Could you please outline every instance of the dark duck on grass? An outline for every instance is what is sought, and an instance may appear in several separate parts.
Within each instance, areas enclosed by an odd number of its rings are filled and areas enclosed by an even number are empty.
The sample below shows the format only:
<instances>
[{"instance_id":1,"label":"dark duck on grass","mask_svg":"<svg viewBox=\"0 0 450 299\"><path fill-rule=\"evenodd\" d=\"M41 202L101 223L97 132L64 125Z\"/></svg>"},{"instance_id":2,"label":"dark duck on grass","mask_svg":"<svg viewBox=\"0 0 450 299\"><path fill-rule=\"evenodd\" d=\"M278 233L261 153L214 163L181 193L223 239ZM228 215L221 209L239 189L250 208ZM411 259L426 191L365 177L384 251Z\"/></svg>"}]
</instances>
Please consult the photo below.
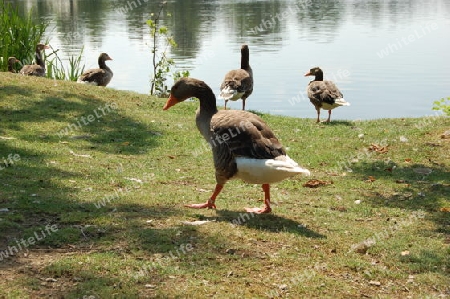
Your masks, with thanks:
<instances>
[{"instance_id":1,"label":"dark duck on grass","mask_svg":"<svg viewBox=\"0 0 450 299\"><path fill-rule=\"evenodd\" d=\"M253 73L251 68L249 64L249 49L247 45L242 45L241 50L241 68L232 70L227 73L220 87L220 94L219 96L225 100L225 109L229 100L235 101L242 98L242 110L245 110L245 102L248 97L252 94L253 88Z\"/></svg>"},{"instance_id":2,"label":"dark duck on grass","mask_svg":"<svg viewBox=\"0 0 450 299\"><path fill-rule=\"evenodd\" d=\"M216 104L216 98L210 87L205 82L192 78L180 78L171 89L170 96L163 109L167 110L172 106L192 97L199 98L200 106L196 114L196 123L198 129L205 139L211 146L215 168L216 184L215 190L206 203L185 205L189 207L198 209L205 208L216 208L215 201L227 181L234 178L239 178L248 183L255 184L261 184L265 195L263 208L247 208L246 212L263 213L270 213L270 184L278 182L298 174L310 175L309 171L301 167L287 155L285 150L268 125L258 116L250 112L239 110L218 110Z\"/></svg>"},{"instance_id":3,"label":"dark duck on grass","mask_svg":"<svg viewBox=\"0 0 450 299\"><path fill-rule=\"evenodd\" d=\"M113 59L106 53L101 53L98 59L99 68L94 69L90 69L85 72L78 78L77 82L99 86L107 86L113 77L113 73L110 68L106 65L106 61Z\"/></svg>"},{"instance_id":4,"label":"dark duck on grass","mask_svg":"<svg viewBox=\"0 0 450 299\"><path fill-rule=\"evenodd\" d=\"M17 72L15 68L15 64L17 63L21 63L20 62L16 57L9 57L8 60L8 72L14 73L18 73Z\"/></svg>"},{"instance_id":5,"label":"dark duck on grass","mask_svg":"<svg viewBox=\"0 0 450 299\"><path fill-rule=\"evenodd\" d=\"M344 100L343 95L339 90L337 86L331 81L323 80L323 72L318 66L312 69L303 76L315 76L315 79L308 84L307 91L308 96L311 102L314 106L317 112L317 122L320 122L320 109L328 110L328 118L325 122L330 122L331 115L331 111L337 107L344 106L348 106L351 104Z\"/></svg>"},{"instance_id":6,"label":"dark duck on grass","mask_svg":"<svg viewBox=\"0 0 450 299\"><path fill-rule=\"evenodd\" d=\"M29 76L38 76L43 77L46 75L45 62L43 56L42 51L46 49L50 49L51 48L47 45L43 44L39 44L36 46L35 53L35 63L37 64L29 65L24 65L20 71L20 75L21 74Z\"/></svg>"}]
</instances>

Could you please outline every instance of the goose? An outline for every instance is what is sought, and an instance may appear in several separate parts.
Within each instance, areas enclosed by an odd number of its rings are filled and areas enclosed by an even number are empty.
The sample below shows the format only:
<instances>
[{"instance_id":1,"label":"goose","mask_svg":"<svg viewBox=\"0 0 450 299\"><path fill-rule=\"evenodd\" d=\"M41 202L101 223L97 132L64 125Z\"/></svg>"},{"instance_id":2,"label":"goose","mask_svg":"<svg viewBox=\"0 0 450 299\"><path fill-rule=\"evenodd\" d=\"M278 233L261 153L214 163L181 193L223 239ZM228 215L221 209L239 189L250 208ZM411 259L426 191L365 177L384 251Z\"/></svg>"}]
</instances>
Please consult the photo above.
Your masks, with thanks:
<instances>
[{"instance_id":1,"label":"goose","mask_svg":"<svg viewBox=\"0 0 450 299\"><path fill-rule=\"evenodd\" d=\"M242 110L245 110L245 102L248 97L252 94L253 88L253 73L251 68L249 64L249 50L248 45L242 45L241 50L241 68L229 71L225 76L221 84L220 89L220 94L219 96L225 100L225 111L228 100L236 101L241 98L242 100Z\"/></svg>"},{"instance_id":2,"label":"goose","mask_svg":"<svg viewBox=\"0 0 450 299\"><path fill-rule=\"evenodd\" d=\"M169 98L163 108L165 110L189 98L194 97L199 98L200 106L196 114L196 125L201 134L211 147L214 161L216 181L216 185L213 193L206 203L184 205L188 207L197 209L208 208L216 208L215 201L227 181L231 179L238 178L248 183L261 184L265 195L264 208L246 208L246 212L257 213L270 213L270 184L280 181L298 174L310 175L309 170L302 168L286 154L285 150L268 125L258 116L247 111L237 110L217 110L215 94L206 83L197 79L185 77L178 80L171 89Z\"/></svg>"},{"instance_id":3,"label":"goose","mask_svg":"<svg viewBox=\"0 0 450 299\"><path fill-rule=\"evenodd\" d=\"M99 86L107 86L113 77L113 73L110 68L106 65L105 61L113 59L106 53L101 53L98 58L98 62L99 68L95 69L90 69L85 72L78 78L77 82Z\"/></svg>"},{"instance_id":4,"label":"goose","mask_svg":"<svg viewBox=\"0 0 450 299\"><path fill-rule=\"evenodd\" d=\"M323 72L318 66L312 69L303 76L315 76L315 79L309 82L307 89L307 93L310 100L313 105L314 105L317 112L317 123L321 122L320 121L320 109L328 110L328 119L324 122L330 122L331 110L337 107L342 106L350 106L349 102L345 101L342 94L337 87L332 81L323 81Z\"/></svg>"},{"instance_id":5,"label":"goose","mask_svg":"<svg viewBox=\"0 0 450 299\"><path fill-rule=\"evenodd\" d=\"M46 49L50 49L51 48L47 45L43 44L37 44L35 51L35 63L37 64L29 65L24 65L20 71L20 75L21 74L29 76L37 76L44 77L45 75L45 65L44 58L42 58L42 54L41 52Z\"/></svg>"},{"instance_id":6,"label":"goose","mask_svg":"<svg viewBox=\"0 0 450 299\"><path fill-rule=\"evenodd\" d=\"M20 61L15 57L9 57L8 60L8 72L14 73L18 73L17 72L14 67L15 65L15 63L20 63Z\"/></svg>"}]
</instances>

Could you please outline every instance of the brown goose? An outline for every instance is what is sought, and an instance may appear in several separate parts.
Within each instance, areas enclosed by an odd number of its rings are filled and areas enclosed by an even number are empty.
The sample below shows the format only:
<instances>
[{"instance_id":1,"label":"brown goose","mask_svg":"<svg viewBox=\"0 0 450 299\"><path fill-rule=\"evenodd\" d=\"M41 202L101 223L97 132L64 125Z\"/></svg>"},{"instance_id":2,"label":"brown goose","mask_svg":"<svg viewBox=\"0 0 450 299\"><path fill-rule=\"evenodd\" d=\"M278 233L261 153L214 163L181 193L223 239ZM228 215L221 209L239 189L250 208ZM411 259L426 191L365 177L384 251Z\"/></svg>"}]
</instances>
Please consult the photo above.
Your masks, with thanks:
<instances>
[{"instance_id":1,"label":"brown goose","mask_svg":"<svg viewBox=\"0 0 450 299\"><path fill-rule=\"evenodd\" d=\"M37 64L29 65L24 65L20 71L21 74L31 76L41 76L41 77L45 76L45 63L43 58L41 52L46 49L50 49L51 48L47 45L43 44L39 44L36 46L35 55L35 63Z\"/></svg>"},{"instance_id":2,"label":"brown goose","mask_svg":"<svg viewBox=\"0 0 450 299\"><path fill-rule=\"evenodd\" d=\"M227 181L233 178L239 178L248 183L261 184L265 195L264 208L247 208L246 212L263 213L271 213L270 200L270 184L277 182L300 173L310 175L309 171L298 166L296 162L288 157L285 150L266 123L258 116L250 112L237 110L217 110L215 94L205 82L192 78L180 78L171 89L170 96L163 109L167 110L174 105L192 97L198 98L200 102L200 107L197 111L196 118L197 127L212 149L215 167L216 185L214 192L206 203L185 205L189 207L198 209L205 208L216 208L215 201L218 195Z\"/></svg>"},{"instance_id":3,"label":"brown goose","mask_svg":"<svg viewBox=\"0 0 450 299\"><path fill-rule=\"evenodd\" d=\"M247 45L242 45L241 50L241 68L229 71L226 75L220 87L220 97L225 100L225 110L228 101L230 100L235 101L241 98L243 102L242 110L245 110L245 101L251 94L253 90L253 75L252 70L249 64L249 49Z\"/></svg>"},{"instance_id":4,"label":"brown goose","mask_svg":"<svg viewBox=\"0 0 450 299\"><path fill-rule=\"evenodd\" d=\"M315 106L317 113L317 122L320 122L320 109L328 110L328 118L325 122L330 122L331 110L337 107L342 106L348 106L351 104L345 101L342 94L337 87L332 81L323 81L323 71L318 67L312 68L312 69L303 76L315 76L315 79L308 84L307 91L308 96L311 102Z\"/></svg>"},{"instance_id":5,"label":"brown goose","mask_svg":"<svg viewBox=\"0 0 450 299\"><path fill-rule=\"evenodd\" d=\"M15 68L14 69L15 63L21 62L15 57L9 57L8 60L8 72L14 73L18 73L17 72Z\"/></svg>"},{"instance_id":6,"label":"brown goose","mask_svg":"<svg viewBox=\"0 0 450 299\"><path fill-rule=\"evenodd\" d=\"M90 84L98 86L107 86L113 77L113 73L109 67L107 66L105 62L113 59L109 55L105 53L101 53L98 59L99 68L95 69L90 69L85 72L78 78L77 83L83 83Z\"/></svg>"}]
</instances>

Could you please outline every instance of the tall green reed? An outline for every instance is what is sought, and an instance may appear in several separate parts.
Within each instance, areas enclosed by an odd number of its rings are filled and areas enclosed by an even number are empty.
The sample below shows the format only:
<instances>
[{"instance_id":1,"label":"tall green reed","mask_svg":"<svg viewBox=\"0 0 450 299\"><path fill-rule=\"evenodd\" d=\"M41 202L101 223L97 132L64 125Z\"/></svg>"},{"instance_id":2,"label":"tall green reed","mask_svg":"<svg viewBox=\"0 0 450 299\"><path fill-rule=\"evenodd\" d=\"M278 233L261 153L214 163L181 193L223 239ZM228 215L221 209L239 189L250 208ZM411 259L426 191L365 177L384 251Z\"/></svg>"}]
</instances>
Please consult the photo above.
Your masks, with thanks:
<instances>
[{"instance_id":1,"label":"tall green reed","mask_svg":"<svg viewBox=\"0 0 450 299\"><path fill-rule=\"evenodd\" d=\"M59 49L55 50L50 44L51 51L53 52L46 56L46 77L58 80L64 80L77 81L78 77L84 72L85 66L81 64L82 54L83 56L84 46L81 50L79 54L75 56L73 55L69 57L69 63L67 71L61 59L58 55Z\"/></svg>"},{"instance_id":2,"label":"tall green reed","mask_svg":"<svg viewBox=\"0 0 450 299\"><path fill-rule=\"evenodd\" d=\"M34 58L35 50L36 45L41 42L41 40L48 25L46 22L38 22L32 17L32 9L24 15L20 14L17 7L13 7L10 3L6 3L5 1L0 1L0 71L7 71L7 61L8 57L13 56L21 60L23 64L31 64Z\"/></svg>"}]
</instances>

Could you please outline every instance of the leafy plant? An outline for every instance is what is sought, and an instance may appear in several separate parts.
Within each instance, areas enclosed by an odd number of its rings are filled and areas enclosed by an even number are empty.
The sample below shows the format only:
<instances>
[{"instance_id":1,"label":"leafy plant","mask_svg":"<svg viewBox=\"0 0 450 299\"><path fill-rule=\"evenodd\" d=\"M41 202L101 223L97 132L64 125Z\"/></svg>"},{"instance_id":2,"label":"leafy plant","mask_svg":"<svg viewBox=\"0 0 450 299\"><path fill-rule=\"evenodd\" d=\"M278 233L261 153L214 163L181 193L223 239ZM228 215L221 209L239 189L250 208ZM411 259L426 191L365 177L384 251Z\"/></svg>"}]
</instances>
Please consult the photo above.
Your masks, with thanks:
<instances>
[{"instance_id":1,"label":"leafy plant","mask_svg":"<svg viewBox=\"0 0 450 299\"><path fill-rule=\"evenodd\" d=\"M181 78L184 77L189 77L190 73L188 70L184 70L182 71L176 71L173 73L173 77L174 81L176 81Z\"/></svg>"},{"instance_id":2,"label":"leafy plant","mask_svg":"<svg viewBox=\"0 0 450 299\"><path fill-rule=\"evenodd\" d=\"M13 56L20 60L24 64L31 64L34 57L35 49L36 45L40 42L48 25L45 21L36 22L33 18L31 9L24 17L20 15L17 7L15 8L10 4L5 3L5 1L0 1L0 8L0 70L5 71L7 70L7 61L8 57Z\"/></svg>"},{"instance_id":3,"label":"leafy plant","mask_svg":"<svg viewBox=\"0 0 450 299\"><path fill-rule=\"evenodd\" d=\"M67 72L62 61L57 53L59 49L55 50L50 46L53 52L45 58L47 58L46 62L47 64L46 68L47 72L46 77L58 80L64 80L77 81L78 77L84 72L85 65L81 65L81 60L84 49L83 47L80 52L77 56L73 56L73 55L69 57L69 64ZM50 57L55 56L52 58Z\"/></svg>"},{"instance_id":4,"label":"leafy plant","mask_svg":"<svg viewBox=\"0 0 450 299\"><path fill-rule=\"evenodd\" d=\"M450 97L445 98L447 99L443 98L439 101L435 101L433 106L433 110L440 110L444 112L447 116L450 116ZM446 103L447 101L447 105Z\"/></svg>"},{"instance_id":5,"label":"leafy plant","mask_svg":"<svg viewBox=\"0 0 450 299\"><path fill-rule=\"evenodd\" d=\"M161 3L159 11L156 15L152 14L153 19L147 20L147 25L152 29L150 33L153 39L152 54L153 76L151 80L151 85L150 94L153 95L163 96L167 95L168 89L165 83L167 76L170 72L174 64L174 60L168 57L167 53L169 49L177 47L177 45L174 39L170 34L168 28L159 24L162 12L167 1ZM158 50L160 45L164 50ZM161 46L159 40L162 40Z\"/></svg>"}]
</instances>

